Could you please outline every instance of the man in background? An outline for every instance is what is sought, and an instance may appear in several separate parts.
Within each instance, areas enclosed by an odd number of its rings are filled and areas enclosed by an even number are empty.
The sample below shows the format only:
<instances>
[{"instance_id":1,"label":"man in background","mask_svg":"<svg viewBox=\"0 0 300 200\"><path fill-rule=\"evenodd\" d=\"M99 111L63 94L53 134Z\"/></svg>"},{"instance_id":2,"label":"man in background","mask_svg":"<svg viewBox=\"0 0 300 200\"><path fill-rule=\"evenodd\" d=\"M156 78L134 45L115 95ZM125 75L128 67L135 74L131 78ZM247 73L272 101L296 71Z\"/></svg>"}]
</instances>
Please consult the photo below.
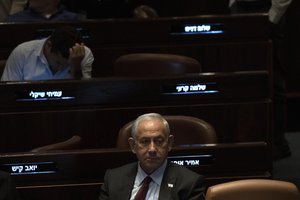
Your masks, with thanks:
<instances>
[{"instance_id":1,"label":"man in background","mask_svg":"<svg viewBox=\"0 0 300 200\"><path fill-rule=\"evenodd\" d=\"M0 21L4 21L9 14L10 12L12 1L13 0L1 0L0 3Z\"/></svg>"},{"instance_id":2,"label":"man in background","mask_svg":"<svg viewBox=\"0 0 300 200\"><path fill-rule=\"evenodd\" d=\"M271 30L271 34L270 36L273 42L273 88L274 92L273 101L273 109L274 113L273 117L274 121L272 140L273 140L273 160L281 159L287 157L291 155L290 148L285 136L286 128L286 114L287 110L286 99L286 71L288 67L288 51L286 33L287 29L286 24L286 13L289 7L293 0L230 0L231 14L242 13L267 13L269 19Z\"/></svg>"},{"instance_id":3,"label":"man in background","mask_svg":"<svg viewBox=\"0 0 300 200\"><path fill-rule=\"evenodd\" d=\"M289 7L293 0L272 0L272 5L268 12L270 23L271 21L272 32L271 36L273 41L273 59L273 82L274 94L273 103L274 107L273 148L273 157L275 160L284 158L290 156L291 154L290 148L285 136L286 128L286 114L287 110L286 95L287 91L286 84L286 70L289 68L288 63L289 59L287 50L288 46L286 35L287 28L286 23L286 13Z\"/></svg>"},{"instance_id":4,"label":"man in background","mask_svg":"<svg viewBox=\"0 0 300 200\"><path fill-rule=\"evenodd\" d=\"M81 39L81 35L74 27L63 27L56 30L47 38L34 40L23 43L19 45L13 50L8 59L0 81L22 81L27 80L31 81L36 80L75 79L84 79L91 78L92 66L94 59L93 55L90 49L83 44Z\"/></svg>"},{"instance_id":5,"label":"man in background","mask_svg":"<svg viewBox=\"0 0 300 200\"><path fill-rule=\"evenodd\" d=\"M61 0L28 0L28 7L24 10L16 13L9 16L8 17L6 21L10 22L31 21L76 21L80 19L80 15L77 14L66 10L62 4L61 5Z\"/></svg>"}]
</instances>

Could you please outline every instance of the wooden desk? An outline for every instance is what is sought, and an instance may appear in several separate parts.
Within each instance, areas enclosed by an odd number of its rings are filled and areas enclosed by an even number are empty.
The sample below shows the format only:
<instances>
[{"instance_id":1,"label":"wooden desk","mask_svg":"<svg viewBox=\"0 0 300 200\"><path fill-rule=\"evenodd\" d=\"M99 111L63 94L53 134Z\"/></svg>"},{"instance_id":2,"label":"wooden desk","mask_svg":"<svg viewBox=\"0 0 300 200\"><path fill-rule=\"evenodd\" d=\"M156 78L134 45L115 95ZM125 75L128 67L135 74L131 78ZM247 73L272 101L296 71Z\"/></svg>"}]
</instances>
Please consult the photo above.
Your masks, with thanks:
<instances>
[{"instance_id":1,"label":"wooden desk","mask_svg":"<svg viewBox=\"0 0 300 200\"><path fill-rule=\"evenodd\" d=\"M229 0L137 0L133 1L121 0L113 0L105 1L91 0L87 1L83 0L62 0L63 4L68 10L81 13L84 12L87 18L91 19L110 18L132 18L134 8L140 5L148 5L155 9L160 17L164 17L185 16L197 15L210 14L208 15L217 14L229 14Z\"/></svg>"},{"instance_id":2,"label":"wooden desk","mask_svg":"<svg viewBox=\"0 0 300 200\"><path fill-rule=\"evenodd\" d=\"M88 200L96 198L104 176L106 169L116 167L136 160L135 155L130 151L122 151L115 149L88 149L77 151L60 151L44 153L22 153L0 154L0 168L12 171L14 165L16 173L13 177L23 200L52 199L62 199L66 200L71 199L75 200L84 199ZM246 178L271 178L272 162L268 145L263 142L253 142L251 143L217 144L173 149L170 153L169 157L191 155L195 165L191 164L187 167L197 172L206 176L208 186L214 184L227 181ZM43 172L43 168L39 168L44 162L53 163L55 167L52 173L36 173ZM20 166L24 167L21 171L26 173L19 173ZM7 164L11 164L10 168ZM186 159L191 160L191 158Z\"/></svg>"},{"instance_id":3,"label":"wooden desk","mask_svg":"<svg viewBox=\"0 0 300 200\"><path fill-rule=\"evenodd\" d=\"M200 61L203 67L203 72L223 72L257 70L266 70L270 72L272 61L272 44L269 38L269 24L267 15L261 14L248 14L246 15L203 15L187 17L169 17L150 20L124 19L113 19L91 20L78 22L32 23L14 23L8 24L4 23L0 24L0 59L6 59L10 53L19 43L41 37L46 37L54 28L66 25L71 25L81 30L85 38L85 42L92 50L95 57L95 61L93 71L93 76L98 77L113 76L112 66L115 59L121 55L129 53L142 52L175 53L190 56Z\"/></svg>"},{"instance_id":4,"label":"wooden desk","mask_svg":"<svg viewBox=\"0 0 300 200\"><path fill-rule=\"evenodd\" d=\"M223 143L230 142L270 141L271 131L271 94L268 72L264 71L253 71L251 72L219 73L202 74L180 77L144 79L128 79L104 78L82 81L66 81L36 82L0 84L0 115L1 131L0 152L28 151L33 148L65 140L75 134L81 135L83 139L82 148L114 148L119 129L126 123L134 119L140 114L148 112L156 112L166 115L188 115L201 118L210 123L215 127L219 141ZM189 90L185 92L175 90L195 86L200 90L195 91ZM52 95L62 93L61 97L53 96L46 98L47 92ZM201 86L206 86L206 90L201 90ZM44 97L38 96L43 93Z\"/></svg>"}]
</instances>

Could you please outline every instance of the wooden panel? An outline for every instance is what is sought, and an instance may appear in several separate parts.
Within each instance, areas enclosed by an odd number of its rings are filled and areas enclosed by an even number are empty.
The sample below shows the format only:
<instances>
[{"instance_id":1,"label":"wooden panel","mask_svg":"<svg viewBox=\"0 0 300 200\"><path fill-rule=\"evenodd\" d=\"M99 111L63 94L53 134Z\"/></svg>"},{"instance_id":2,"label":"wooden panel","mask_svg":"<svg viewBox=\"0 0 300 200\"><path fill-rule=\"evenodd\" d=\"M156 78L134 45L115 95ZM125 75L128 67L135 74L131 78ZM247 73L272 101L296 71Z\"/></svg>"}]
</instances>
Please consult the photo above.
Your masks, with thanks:
<instances>
[{"instance_id":1,"label":"wooden panel","mask_svg":"<svg viewBox=\"0 0 300 200\"><path fill-rule=\"evenodd\" d=\"M271 131L271 110L270 85L267 72L255 71L256 72L222 73L203 74L183 77L144 79L118 79L106 78L83 81L63 81L16 83L0 84L0 106L1 110L0 117L2 140L0 140L0 152L27 151L36 147L64 140L76 134L81 135L83 139L83 148L114 148L118 130L127 122L146 112L158 112L165 115L188 115L198 117L207 121L215 127L220 142L270 141ZM207 89L198 93L169 93L183 84L191 86L196 85L206 85ZM50 98L46 100L42 98L34 98L28 95L32 92L46 93L48 91L61 91L63 95L59 98ZM64 97L74 97L74 99L64 99Z\"/></svg>"},{"instance_id":2,"label":"wooden panel","mask_svg":"<svg viewBox=\"0 0 300 200\"><path fill-rule=\"evenodd\" d=\"M212 14L228 14L229 12L228 3L229 5L229 0L129 0L108 0L104 1L94 0L62 0L63 3L68 10L85 14L87 18L91 19L100 18L132 18L133 10L136 6L143 5L148 5L156 10L160 17L173 16L178 16Z\"/></svg>"},{"instance_id":3,"label":"wooden panel","mask_svg":"<svg viewBox=\"0 0 300 200\"><path fill-rule=\"evenodd\" d=\"M115 59L121 55L129 53L144 52L176 53L193 57L202 63L204 72L219 72L257 70L266 70L270 71L272 62L272 44L269 38L269 25L267 15L261 14L249 14L247 15L203 15L188 17L177 17L161 18L150 20L122 19L114 19L90 20L78 22L34 23L4 23L0 24L0 43L0 59L7 59L9 54L19 43L41 37L47 36L54 28L66 25L72 25L81 30L85 38L85 42L93 51L95 58L93 73L93 77L113 76L112 66ZM210 25L212 30L222 31L211 34L202 34L196 31L193 34L184 32L186 26L192 26L197 27L203 25Z\"/></svg>"},{"instance_id":4,"label":"wooden panel","mask_svg":"<svg viewBox=\"0 0 300 200\"><path fill-rule=\"evenodd\" d=\"M71 199L94 199L98 194L99 188L103 180L104 174L106 169L120 166L136 160L135 155L130 151L121 151L114 149L89 149L91 150L69 151L63 151L44 153L30 153L0 154L0 167L10 171L11 167L3 167L7 164L13 164L13 166L31 166L38 165L43 162L54 162L56 166L55 173L42 173L24 174L12 175L23 200L51 199L62 199L66 200ZM176 148L171 151L169 156L199 156L195 160L197 164L186 166L196 172L202 174L206 177L208 186L214 184L231 180L247 178L270 178L272 166L269 147L263 142L256 142L254 143L243 143L227 144L207 145L184 148Z\"/></svg>"}]
</instances>

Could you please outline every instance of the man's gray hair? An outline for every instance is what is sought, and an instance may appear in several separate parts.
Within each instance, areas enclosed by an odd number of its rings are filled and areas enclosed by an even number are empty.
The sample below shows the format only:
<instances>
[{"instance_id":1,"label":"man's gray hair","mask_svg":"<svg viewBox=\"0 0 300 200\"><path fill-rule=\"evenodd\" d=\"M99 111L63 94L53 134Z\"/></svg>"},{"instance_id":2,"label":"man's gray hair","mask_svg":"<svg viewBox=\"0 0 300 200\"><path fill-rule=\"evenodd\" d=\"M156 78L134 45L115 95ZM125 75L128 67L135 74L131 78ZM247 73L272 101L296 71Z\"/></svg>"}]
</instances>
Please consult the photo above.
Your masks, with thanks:
<instances>
[{"instance_id":1,"label":"man's gray hair","mask_svg":"<svg viewBox=\"0 0 300 200\"><path fill-rule=\"evenodd\" d=\"M164 125L164 129L167 135L171 134L170 133L170 130L169 125L166 119L161 115L157 113L146 113L148 114L144 114L140 116L134 121L131 132L131 136L134 137L137 131L137 128L140 122L143 121L149 120L156 119L160 120Z\"/></svg>"}]
</instances>

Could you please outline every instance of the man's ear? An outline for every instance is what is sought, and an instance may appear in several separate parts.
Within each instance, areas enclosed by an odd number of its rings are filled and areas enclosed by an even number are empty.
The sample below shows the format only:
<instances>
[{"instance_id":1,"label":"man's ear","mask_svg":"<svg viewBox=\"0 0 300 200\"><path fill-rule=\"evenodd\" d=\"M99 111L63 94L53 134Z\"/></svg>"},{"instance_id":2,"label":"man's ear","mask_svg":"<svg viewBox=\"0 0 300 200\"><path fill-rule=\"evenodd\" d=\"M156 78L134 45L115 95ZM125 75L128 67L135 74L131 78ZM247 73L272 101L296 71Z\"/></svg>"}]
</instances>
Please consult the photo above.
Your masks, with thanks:
<instances>
[{"instance_id":1,"label":"man's ear","mask_svg":"<svg viewBox=\"0 0 300 200\"><path fill-rule=\"evenodd\" d=\"M130 137L128 140L131 150L134 154L136 153L135 148L135 141L133 137Z\"/></svg>"},{"instance_id":2,"label":"man's ear","mask_svg":"<svg viewBox=\"0 0 300 200\"><path fill-rule=\"evenodd\" d=\"M169 152L172 148L174 140L174 135L169 135L168 142L168 150Z\"/></svg>"},{"instance_id":3,"label":"man's ear","mask_svg":"<svg viewBox=\"0 0 300 200\"><path fill-rule=\"evenodd\" d=\"M47 47L50 48L52 47L52 44L50 40L47 40L46 43Z\"/></svg>"},{"instance_id":4,"label":"man's ear","mask_svg":"<svg viewBox=\"0 0 300 200\"><path fill-rule=\"evenodd\" d=\"M45 48L46 52L51 52L52 44L50 40L47 40L45 44Z\"/></svg>"}]
</instances>

